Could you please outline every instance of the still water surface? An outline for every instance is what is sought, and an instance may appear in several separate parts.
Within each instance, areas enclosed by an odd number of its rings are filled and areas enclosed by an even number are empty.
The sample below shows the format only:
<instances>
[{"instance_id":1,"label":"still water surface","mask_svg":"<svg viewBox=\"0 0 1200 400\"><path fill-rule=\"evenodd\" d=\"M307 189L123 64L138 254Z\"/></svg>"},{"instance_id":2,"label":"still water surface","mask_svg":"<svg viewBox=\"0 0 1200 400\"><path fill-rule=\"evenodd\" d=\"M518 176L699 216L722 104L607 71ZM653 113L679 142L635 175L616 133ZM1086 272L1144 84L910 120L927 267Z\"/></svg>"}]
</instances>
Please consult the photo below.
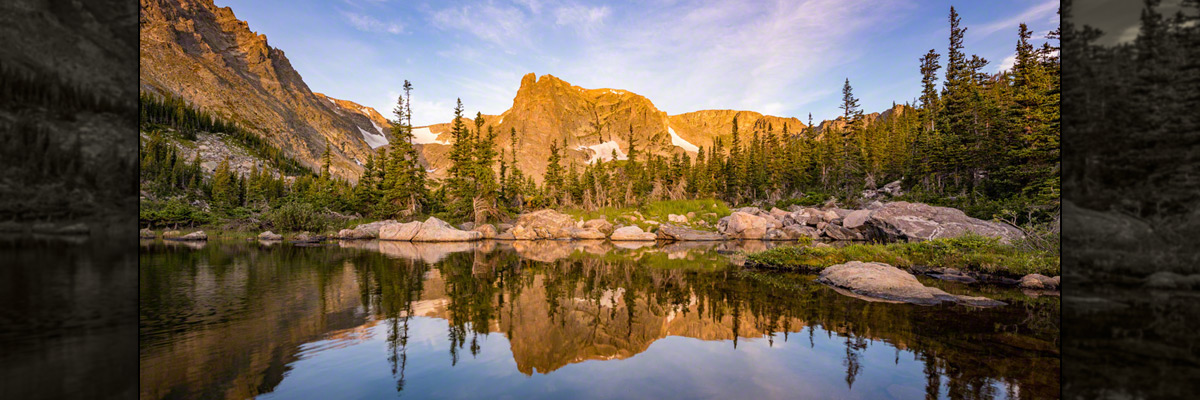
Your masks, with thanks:
<instances>
[{"instance_id":1,"label":"still water surface","mask_svg":"<svg viewBox=\"0 0 1200 400\"><path fill-rule=\"evenodd\" d=\"M143 242L140 257L140 393L142 398L606 398L1057 398L1059 391L1059 298L1032 298L1012 289L976 288L925 280L950 292L991 296L1010 305L986 310L957 305L929 307L871 302L841 296L804 274L745 271L731 264L728 254L741 250L760 250L763 242L615 246L608 242L551 241L424 244L358 241L311 247L253 242L175 243Z\"/></svg>"}]
</instances>

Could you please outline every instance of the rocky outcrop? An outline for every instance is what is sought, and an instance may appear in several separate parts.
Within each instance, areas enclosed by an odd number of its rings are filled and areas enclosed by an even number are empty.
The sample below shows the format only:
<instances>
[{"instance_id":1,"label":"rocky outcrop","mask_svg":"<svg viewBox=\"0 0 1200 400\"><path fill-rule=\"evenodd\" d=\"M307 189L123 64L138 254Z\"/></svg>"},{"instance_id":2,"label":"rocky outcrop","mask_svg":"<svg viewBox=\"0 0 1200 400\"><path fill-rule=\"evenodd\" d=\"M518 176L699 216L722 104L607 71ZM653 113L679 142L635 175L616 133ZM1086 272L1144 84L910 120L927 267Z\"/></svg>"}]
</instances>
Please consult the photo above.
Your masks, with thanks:
<instances>
[{"instance_id":1,"label":"rocky outcrop","mask_svg":"<svg viewBox=\"0 0 1200 400\"><path fill-rule=\"evenodd\" d=\"M605 234L606 235L611 234L614 228L613 224L605 219L601 218L599 219L595 219L589 220L584 222L582 228L587 229L594 230Z\"/></svg>"},{"instance_id":2,"label":"rocky outcrop","mask_svg":"<svg viewBox=\"0 0 1200 400\"><path fill-rule=\"evenodd\" d=\"M1018 284L1020 288L1038 290L1056 290L1059 286L1059 277L1052 278L1039 274L1028 274L1021 278Z\"/></svg>"},{"instance_id":3,"label":"rocky outcrop","mask_svg":"<svg viewBox=\"0 0 1200 400\"><path fill-rule=\"evenodd\" d=\"M919 203L899 202L886 203L882 208L872 211L864 225L868 226L868 236L885 241L919 241L955 237L971 234L997 238L1006 243L1024 236L1020 230L1006 224L981 220L968 216L960 210L944 207L937 207Z\"/></svg>"},{"instance_id":4,"label":"rocky outcrop","mask_svg":"<svg viewBox=\"0 0 1200 400\"><path fill-rule=\"evenodd\" d=\"M328 143L331 152L333 174L354 182L361 174L361 165L373 151L373 144L386 143L389 126L380 124L373 117L379 114L373 110L347 109L350 105L313 93L281 50L269 45L266 36L251 31L247 23L237 18L229 7L217 7L212 0L142 0L140 14L140 91L177 96L194 106L236 122L315 170Z\"/></svg>"},{"instance_id":5,"label":"rocky outcrop","mask_svg":"<svg viewBox=\"0 0 1200 400\"><path fill-rule=\"evenodd\" d=\"M142 239L153 239L156 237L154 231L148 228L144 228L139 231L139 238Z\"/></svg>"},{"instance_id":6,"label":"rocky outcrop","mask_svg":"<svg viewBox=\"0 0 1200 400\"><path fill-rule=\"evenodd\" d=\"M1079 207L1070 201L1062 201L1062 231L1064 240L1076 242L1127 246L1157 240L1158 236L1154 228L1148 223L1140 218L1114 211L1103 212Z\"/></svg>"},{"instance_id":7,"label":"rocky outcrop","mask_svg":"<svg viewBox=\"0 0 1200 400\"><path fill-rule=\"evenodd\" d=\"M953 302L982 307L1005 305L1005 303L982 297L953 295L936 288L928 287L920 283L912 274L887 264L853 261L831 266L821 271L818 281L843 290L845 294L871 301L902 302L924 305L933 305L945 302Z\"/></svg>"},{"instance_id":8,"label":"rocky outcrop","mask_svg":"<svg viewBox=\"0 0 1200 400\"><path fill-rule=\"evenodd\" d=\"M382 240L397 241L411 241L420 230L422 222L413 221L406 223L394 223L381 226L379 230L378 238Z\"/></svg>"},{"instance_id":9,"label":"rocky outcrop","mask_svg":"<svg viewBox=\"0 0 1200 400\"><path fill-rule=\"evenodd\" d=\"M549 209L521 214L518 218L512 232L518 240L549 239L566 239L572 237L572 230L577 228L576 223L571 216Z\"/></svg>"},{"instance_id":10,"label":"rocky outcrop","mask_svg":"<svg viewBox=\"0 0 1200 400\"><path fill-rule=\"evenodd\" d=\"M275 233L271 231L265 231L261 233L256 237L260 240L274 241L278 241L283 239L282 235Z\"/></svg>"},{"instance_id":11,"label":"rocky outcrop","mask_svg":"<svg viewBox=\"0 0 1200 400\"><path fill-rule=\"evenodd\" d=\"M724 240L724 236L716 232L702 231L674 225L670 224L662 224L656 232L657 239L672 241L711 241Z\"/></svg>"},{"instance_id":12,"label":"rocky outcrop","mask_svg":"<svg viewBox=\"0 0 1200 400\"><path fill-rule=\"evenodd\" d=\"M203 231L196 231L185 235L168 238L169 240L184 241L206 241L208 238L207 234Z\"/></svg>"},{"instance_id":13,"label":"rocky outcrop","mask_svg":"<svg viewBox=\"0 0 1200 400\"><path fill-rule=\"evenodd\" d=\"M482 236L480 232L459 230L444 221L431 216L425 221L421 223L420 229L411 240L415 242L452 242L481 240Z\"/></svg>"},{"instance_id":14,"label":"rocky outcrop","mask_svg":"<svg viewBox=\"0 0 1200 400\"><path fill-rule=\"evenodd\" d=\"M769 217L765 217L738 210L729 216L721 219L718 223L718 231L727 238L734 239L763 239L766 234L768 229L774 227L773 219L768 222Z\"/></svg>"},{"instance_id":15,"label":"rocky outcrop","mask_svg":"<svg viewBox=\"0 0 1200 400\"><path fill-rule=\"evenodd\" d=\"M651 232L644 232L640 227L634 226L626 226L614 230L610 237L610 240L615 241L652 241L656 240L656 234Z\"/></svg>"}]
</instances>

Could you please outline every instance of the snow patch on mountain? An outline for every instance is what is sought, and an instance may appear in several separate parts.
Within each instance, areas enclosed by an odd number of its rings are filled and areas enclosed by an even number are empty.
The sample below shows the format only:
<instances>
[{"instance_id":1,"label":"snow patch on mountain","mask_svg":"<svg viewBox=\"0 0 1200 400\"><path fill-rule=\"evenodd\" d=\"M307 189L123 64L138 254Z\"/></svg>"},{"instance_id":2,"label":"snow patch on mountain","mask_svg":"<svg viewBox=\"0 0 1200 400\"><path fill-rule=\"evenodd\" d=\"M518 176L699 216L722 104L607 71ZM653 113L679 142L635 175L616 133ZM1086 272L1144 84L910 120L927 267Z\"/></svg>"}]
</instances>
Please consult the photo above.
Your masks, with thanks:
<instances>
[{"instance_id":1,"label":"snow patch on mountain","mask_svg":"<svg viewBox=\"0 0 1200 400\"><path fill-rule=\"evenodd\" d=\"M377 134L369 132L365 130L360 127L356 127L360 132L364 140L372 149L380 147L389 143L386 137L381 134Z\"/></svg>"},{"instance_id":2,"label":"snow patch on mountain","mask_svg":"<svg viewBox=\"0 0 1200 400\"><path fill-rule=\"evenodd\" d=\"M681 137L668 125L668 130L671 137L672 144L678 147L680 147L687 151L694 152L699 152L699 147L685 140Z\"/></svg>"},{"instance_id":3,"label":"snow patch on mountain","mask_svg":"<svg viewBox=\"0 0 1200 400\"><path fill-rule=\"evenodd\" d=\"M427 127L422 127L420 128L414 128L412 132L414 136L413 143L418 144L428 144L430 143L451 144L447 141L439 141L437 138L438 135L434 133Z\"/></svg>"},{"instance_id":4,"label":"snow patch on mountain","mask_svg":"<svg viewBox=\"0 0 1200 400\"><path fill-rule=\"evenodd\" d=\"M612 140L598 144L589 146L578 146L578 150L590 149L592 152L588 161L589 165L600 159L607 161L613 161L612 155L615 150L617 160L627 160L628 156L621 150L617 142Z\"/></svg>"}]
</instances>

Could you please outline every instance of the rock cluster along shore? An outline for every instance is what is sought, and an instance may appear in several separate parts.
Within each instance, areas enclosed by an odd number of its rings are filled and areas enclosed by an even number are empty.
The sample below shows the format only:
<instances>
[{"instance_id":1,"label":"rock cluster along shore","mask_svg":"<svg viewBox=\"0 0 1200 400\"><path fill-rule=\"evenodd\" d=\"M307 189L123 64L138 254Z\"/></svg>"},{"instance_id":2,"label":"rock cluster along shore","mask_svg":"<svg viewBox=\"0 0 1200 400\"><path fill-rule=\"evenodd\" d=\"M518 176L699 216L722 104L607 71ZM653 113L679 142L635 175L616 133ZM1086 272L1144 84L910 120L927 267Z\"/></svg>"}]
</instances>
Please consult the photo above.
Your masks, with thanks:
<instances>
[{"instance_id":1,"label":"rock cluster along shore","mask_svg":"<svg viewBox=\"0 0 1200 400\"><path fill-rule=\"evenodd\" d=\"M865 240L894 241L917 241L961 236L968 233L998 238L1004 243L1022 237L1022 231L1005 224L971 218L960 210L917 203L901 202L882 203L876 202L866 209L854 210L838 208L809 208L794 206L787 211L776 208L765 210L752 207L740 208L717 222L715 231L698 230L685 226L690 217L683 215L671 215L667 223L645 220L653 229L646 231L638 226L615 226L605 219L577 220L568 215L549 209L520 214L515 220L496 225L486 224L479 226L469 223L455 227L434 217L425 220L402 223L392 220L372 222L338 232L337 238L345 240L364 239L429 242L491 239L508 240L555 240L670 241L761 240L791 241L803 238L846 241Z\"/></svg>"},{"instance_id":2,"label":"rock cluster along shore","mask_svg":"<svg viewBox=\"0 0 1200 400\"><path fill-rule=\"evenodd\" d=\"M882 263L852 261L831 266L821 271L817 281L827 284L848 295L870 301L902 302L925 305L933 305L949 302L981 307L1001 306L1005 303L984 297L977 297L951 294L936 288L926 286L918 281L915 276L910 273L890 265Z\"/></svg>"}]
</instances>

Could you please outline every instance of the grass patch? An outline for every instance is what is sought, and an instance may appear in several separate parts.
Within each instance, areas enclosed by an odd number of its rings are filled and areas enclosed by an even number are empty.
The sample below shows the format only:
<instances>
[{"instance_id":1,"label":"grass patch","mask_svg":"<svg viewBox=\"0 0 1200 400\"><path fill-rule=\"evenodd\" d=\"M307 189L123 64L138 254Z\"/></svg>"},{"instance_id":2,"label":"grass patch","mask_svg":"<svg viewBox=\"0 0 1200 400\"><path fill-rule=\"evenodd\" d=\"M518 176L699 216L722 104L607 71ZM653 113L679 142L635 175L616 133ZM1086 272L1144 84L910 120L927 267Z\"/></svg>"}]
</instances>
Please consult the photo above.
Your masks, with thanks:
<instances>
[{"instance_id":1,"label":"grass patch","mask_svg":"<svg viewBox=\"0 0 1200 400\"><path fill-rule=\"evenodd\" d=\"M1060 274L1060 260L1057 252L1045 250L1035 250L1020 246L1001 244L997 239L971 235L957 238L941 239L912 243L870 244L855 244L839 248L833 247L792 246L782 247L748 255L747 260L753 263L779 268L806 271L818 271L832 265L853 261L880 262L903 268L915 266L946 267L962 270L1011 277L1018 277L1031 273L1053 276Z\"/></svg>"},{"instance_id":2,"label":"grass patch","mask_svg":"<svg viewBox=\"0 0 1200 400\"><path fill-rule=\"evenodd\" d=\"M600 218L604 218L615 224L636 225L645 230L653 229L654 225L644 221L651 220L661 223L667 223L669 214L686 215L690 212L694 213L695 218L689 218L688 227L704 230L714 230L717 220L732 213L727 204L720 200L708 199L698 199L694 200L668 200L651 202L637 207L626 207L622 208L606 207L595 210L584 210L580 209L564 210L563 212L577 219L581 218L585 220ZM640 219L628 218L636 213L642 215ZM704 225L697 222L704 221Z\"/></svg>"}]
</instances>

